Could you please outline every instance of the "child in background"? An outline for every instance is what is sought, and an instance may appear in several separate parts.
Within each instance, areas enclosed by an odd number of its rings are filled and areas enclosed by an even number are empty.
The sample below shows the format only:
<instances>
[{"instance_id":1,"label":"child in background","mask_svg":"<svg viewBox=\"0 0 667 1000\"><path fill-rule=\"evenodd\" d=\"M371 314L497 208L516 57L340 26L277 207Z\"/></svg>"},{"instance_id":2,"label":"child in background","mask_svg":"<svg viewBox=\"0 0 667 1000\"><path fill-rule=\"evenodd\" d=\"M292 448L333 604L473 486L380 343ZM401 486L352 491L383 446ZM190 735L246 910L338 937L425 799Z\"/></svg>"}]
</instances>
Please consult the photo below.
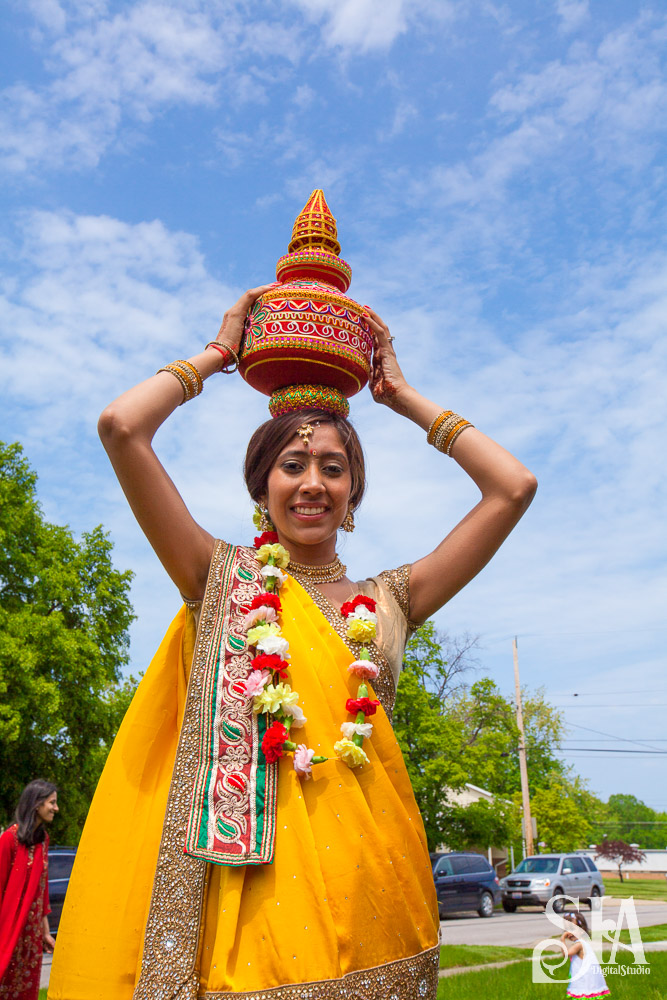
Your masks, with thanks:
<instances>
[{"instance_id":1,"label":"child in background","mask_svg":"<svg viewBox=\"0 0 667 1000\"><path fill-rule=\"evenodd\" d=\"M596 1000L608 997L610 993L600 967L599 961L592 947L587 922L580 912L569 912L562 915L564 919L575 925L578 930L565 930L560 939L560 943L566 955L570 960L570 980L566 996L570 998L586 998L586 1000Z\"/></svg>"}]
</instances>

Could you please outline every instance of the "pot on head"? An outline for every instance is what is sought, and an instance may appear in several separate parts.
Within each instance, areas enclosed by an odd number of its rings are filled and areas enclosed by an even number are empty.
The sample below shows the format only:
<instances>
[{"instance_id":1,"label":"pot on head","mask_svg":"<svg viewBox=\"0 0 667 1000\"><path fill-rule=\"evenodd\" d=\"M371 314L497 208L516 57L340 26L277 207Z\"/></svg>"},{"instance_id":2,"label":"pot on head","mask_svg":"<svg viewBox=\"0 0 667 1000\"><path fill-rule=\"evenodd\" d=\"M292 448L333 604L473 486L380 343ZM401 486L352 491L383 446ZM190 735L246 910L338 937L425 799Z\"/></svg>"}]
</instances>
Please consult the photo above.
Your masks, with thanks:
<instances>
[{"instance_id":1,"label":"pot on head","mask_svg":"<svg viewBox=\"0 0 667 1000\"><path fill-rule=\"evenodd\" d=\"M362 307L345 294L351 281L351 268L340 256L336 224L321 190L314 190L295 222L287 254L278 260L276 270L277 283L258 299L248 314L240 356L239 371L249 384L270 397L269 409L274 417L294 409L315 406L348 415L348 400L368 383L372 356L372 335Z\"/></svg>"}]
</instances>

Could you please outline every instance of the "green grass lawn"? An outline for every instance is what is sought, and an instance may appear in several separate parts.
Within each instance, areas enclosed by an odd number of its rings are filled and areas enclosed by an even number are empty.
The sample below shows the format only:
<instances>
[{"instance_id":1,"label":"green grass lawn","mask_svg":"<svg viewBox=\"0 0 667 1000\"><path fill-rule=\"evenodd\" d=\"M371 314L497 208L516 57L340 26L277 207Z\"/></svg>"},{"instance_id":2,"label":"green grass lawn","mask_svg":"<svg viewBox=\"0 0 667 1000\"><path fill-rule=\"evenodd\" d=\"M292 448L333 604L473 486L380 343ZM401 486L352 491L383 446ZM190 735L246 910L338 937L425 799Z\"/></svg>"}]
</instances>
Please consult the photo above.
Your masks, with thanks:
<instances>
[{"instance_id":1,"label":"green grass lawn","mask_svg":"<svg viewBox=\"0 0 667 1000\"><path fill-rule=\"evenodd\" d=\"M667 941L667 924L653 925L655 926L639 927L641 938L644 943L658 941ZM620 940L627 943L631 940L628 929L621 931Z\"/></svg>"},{"instance_id":2,"label":"green grass lawn","mask_svg":"<svg viewBox=\"0 0 667 1000\"><path fill-rule=\"evenodd\" d=\"M447 968L462 967L486 964L490 962L506 961L530 956L533 950L506 946L460 945L446 945L440 947L440 968Z\"/></svg>"},{"instance_id":3,"label":"green grass lawn","mask_svg":"<svg viewBox=\"0 0 667 1000\"><path fill-rule=\"evenodd\" d=\"M667 880L637 879L632 878L621 883L617 877L604 875L603 879L606 895L618 898L626 898L630 896L642 899L667 901Z\"/></svg>"},{"instance_id":4,"label":"green grass lawn","mask_svg":"<svg viewBox=\"0 0 667 1000\"><path fill-rule=\"evenodd\" d=\"M531 962L522 962L500 969L463 973L441 979L438 990L438 1000L478 1000L482 997L492 997L496 1000L564 1000L566 979L559 985L553 983L543 984L533 984L531 980ZM607 975L607 983L613 1000L663 1000L667 994L667 953L647 953L651 974L636 976Z\"/></svg>"}]
</instances>

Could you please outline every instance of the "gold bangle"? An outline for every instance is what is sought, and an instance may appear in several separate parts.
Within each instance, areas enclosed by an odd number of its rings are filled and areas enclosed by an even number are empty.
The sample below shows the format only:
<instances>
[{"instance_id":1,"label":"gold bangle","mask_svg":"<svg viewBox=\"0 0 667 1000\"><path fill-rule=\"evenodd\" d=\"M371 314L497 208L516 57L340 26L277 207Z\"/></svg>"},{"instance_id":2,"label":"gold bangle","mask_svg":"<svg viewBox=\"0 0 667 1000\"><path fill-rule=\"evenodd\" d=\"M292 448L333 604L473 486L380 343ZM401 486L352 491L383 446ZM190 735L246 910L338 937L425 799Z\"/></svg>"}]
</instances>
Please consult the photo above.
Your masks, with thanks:
<instances>
[{"instance_id":1,"label":"gold bangle","mask_svg":"<svg viewBox=\"0 0 667 1000\"><path fill-rule=\"evenodd\" d=\"M235 363L235 367L229 368L230 361L225 362L219 371L226 374L231 374L238 370L239 364L239 357L235 350L229 345L214 340L207 343L205 347L205 350L211 347L218 350L222 355L223 351L229 354Z\"/></svg>"},{"instance_id":2,"label":"gold bangle","mask_svg":"<svg viewBox=\"0 0 667 1000\"><path fill-rule=\"evenodd\" d=\"M464 418L458 414L449 411L437 425L433 434L431 444L439 451L449 455L452 444L461 431L472 424Z\"/></svg>"},{"instance_id":3,"label":"gold bangle","mask_svg":"<svg viewBox=\"0 0 667 1000\"><path fill-rule=\"evenodd\" d=\"M452 435L447 445L445 454L450 457L451 449L455 441L462 432L469 428L474 427L471 423L466 421L463 425L458 428Z\"/></svg>"},{"instance_id":4,"label":"gold bangle","mask_svg":"<svg viewBox=\"0 0 667 1000\"><path fill-rule=\"evenodd\" d=\"M203 380L201 374L192 362L185 360L186 361L178 360L180 361L173 362L183 370L183 366L185 366L191 371L195 378L197 389L197 395L203 391ZM184 374L188 374L185 370Z\"/></svg>"},{"instance_id":5,"label":"gold bangle","mask_svg":"<svg viewBox=\"0 0 667 1000\"><path fill-rule=\"evenodd\" d=\"M158 369L157 373L164 372L168 372L178 380L183 390L183 399L179 405L183 405L187 401L192 398L190 384L181 371L174 366L168 365Z\"/></svg>"},{"instance_id":6,"label":"gold bangle","mask_svg":"<svg viewBox=\"0 0 667 1000\"><path fill-rule=\"evenodd\" d=\"M194 375L186 366L182 365L177 361L172 363L172 367L180 372L185 379L189 389L189 399L191 399L198 395L198 387L196 379Z\"/></svg>"},{"instance_id":7,"label":"gold bangle","mask_svg":"<svg viewBox=\"0 0 667 1000\"><path fill-rule=\"evenodd\" d=\"M452 414L451 410L444 411L443 410L435 417L430 426L427 433L427 444L433 444L434 438L437 430L440 425L446 418Z\"/></svg>"},{"instance_id":8,"label":"gold bangle","mask_svg":"<svg viewBox=\"0 0 667 1000\"><path fill-rule=\"evenodd\" d=\"M457 414L453 413L440 424L437 430L432 443L436 450L442 451L444 443L451 432L455 428L462 418Z\"/></svg>"},{"instance_id":9,"label":"gold bangle","mask_svg":"<svg viewBox=\"0 0 667 1000\"><path fill-rule=\"evenodd\" d=\"M455 436L468 425L469 422L464 418L460 418L456 425L452 428L445 438L441 445L441 449L443 453L448 454L448 450Z\"/></svg>"}]
</instances>

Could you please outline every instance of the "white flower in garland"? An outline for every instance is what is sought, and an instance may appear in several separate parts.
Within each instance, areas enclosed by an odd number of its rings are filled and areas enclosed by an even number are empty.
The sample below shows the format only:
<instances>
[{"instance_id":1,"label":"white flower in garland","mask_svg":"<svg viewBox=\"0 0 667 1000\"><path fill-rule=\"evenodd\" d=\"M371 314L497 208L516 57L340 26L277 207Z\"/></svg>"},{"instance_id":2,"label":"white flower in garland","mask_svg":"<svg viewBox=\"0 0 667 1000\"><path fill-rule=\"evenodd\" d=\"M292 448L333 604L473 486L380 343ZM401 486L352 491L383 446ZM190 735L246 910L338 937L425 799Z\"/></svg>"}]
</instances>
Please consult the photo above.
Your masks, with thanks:
<instances>
[{"instance_id":1,"label":"white flower in garland","mask_svg":"<svg viewBox=\"0 0 667 1000\"><path fill-rule=\"evenodd\" d=\"M365 738L370 738L372 734L373 724L371 723L344 722L340 728L345 738L351 740L355 734Z\"/></svg>"},{"instance_id":2,"label":"white flower in garland","mask_svg":"<svg viewBox=\"0 0 667 1000\"><path fill-rule=\"evenodd\" d=\"M274 565L265 565L260 568L260 573L265 580L269 578L274 580L277 587L281 586L287 578L286 574L278 567Z\"/></svg>"},{"instance_id":3,"label":"white flower in garland","mask_svg":"<svg viewBox=\"0 0 667 1000\"><path fill-rule=\"evenodd\" d=\"M283 702L282 709L285 714L291 717L291 729L301 728L306 724L307 720L301 708L298 704L287 704Z\"/></svg>"}]
</instances>

